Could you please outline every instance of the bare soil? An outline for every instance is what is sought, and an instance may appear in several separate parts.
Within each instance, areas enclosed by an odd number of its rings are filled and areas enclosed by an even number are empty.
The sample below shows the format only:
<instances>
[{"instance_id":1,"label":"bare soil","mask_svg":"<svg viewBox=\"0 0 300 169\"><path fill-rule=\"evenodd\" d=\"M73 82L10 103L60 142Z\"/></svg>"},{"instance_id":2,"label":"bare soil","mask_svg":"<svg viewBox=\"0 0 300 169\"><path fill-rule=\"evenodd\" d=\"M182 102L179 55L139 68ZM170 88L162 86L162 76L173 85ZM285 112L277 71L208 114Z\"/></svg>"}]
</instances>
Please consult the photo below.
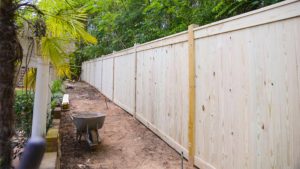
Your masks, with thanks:
<instances>
[{"instance_id":1,"label":"bare soil","mask_svg":"<svg viewBox=\"0 0 300 169\"><path fill-rule=\"evenodd\" d=\"M62 147L61 168L64 169L181 169L181 164L182 160L180 154L170 147L156 135L129 114L113 103L109 102L107 103L109 108L106 108L105 97L94 88L83 82L78 82L74 84L74 89L68 89L68 93L70 94L70 111L62 113L60 132ZM88 150L86 141L82 141L80 144L75 142L75 127L70 118L70 114L74 112L87 112L85 111L98 112L104 112L106 115L105 123L103 128L99 130L102 141L95 150ZM187 168L187 163L184 159L184 168Z\"/></svg>"}]
</instances>

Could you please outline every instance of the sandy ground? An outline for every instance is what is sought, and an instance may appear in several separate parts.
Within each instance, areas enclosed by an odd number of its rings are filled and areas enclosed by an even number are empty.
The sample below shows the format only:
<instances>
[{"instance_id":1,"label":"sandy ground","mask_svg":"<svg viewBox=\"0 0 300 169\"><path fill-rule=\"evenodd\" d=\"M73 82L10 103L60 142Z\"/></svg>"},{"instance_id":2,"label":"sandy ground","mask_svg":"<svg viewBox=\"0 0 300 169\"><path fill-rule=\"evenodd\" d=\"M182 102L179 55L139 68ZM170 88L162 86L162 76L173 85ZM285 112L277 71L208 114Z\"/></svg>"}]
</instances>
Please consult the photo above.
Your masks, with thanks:
<instances>
[{"instance_id":1,"label":"sandy ground","mask_svg":"<svg viewBox=\"0 0 300 169\"><path fill-rule=\"evenodd\" d=\"M62 143L62 149L61 168L64 169L181 169L181 164L182 160L180 155L146 127L136 120L134 118L112 102L108 102L109 109L106 108L105 101L105 97L92 87L82 82L74 83L74 89L68 89L68 93L70 94L70 111L63 113L61 120L60 134ZM73 112L79 112L81 111L105 112L106 116L104 127L99 132L102 139L101 144L94 150L89 150L85 141L82 141L80 144L75 142L75 126L73 125L69 115ZM184 168L187 168L187 162L184 160Z\"/></svg>"}]
</instances>

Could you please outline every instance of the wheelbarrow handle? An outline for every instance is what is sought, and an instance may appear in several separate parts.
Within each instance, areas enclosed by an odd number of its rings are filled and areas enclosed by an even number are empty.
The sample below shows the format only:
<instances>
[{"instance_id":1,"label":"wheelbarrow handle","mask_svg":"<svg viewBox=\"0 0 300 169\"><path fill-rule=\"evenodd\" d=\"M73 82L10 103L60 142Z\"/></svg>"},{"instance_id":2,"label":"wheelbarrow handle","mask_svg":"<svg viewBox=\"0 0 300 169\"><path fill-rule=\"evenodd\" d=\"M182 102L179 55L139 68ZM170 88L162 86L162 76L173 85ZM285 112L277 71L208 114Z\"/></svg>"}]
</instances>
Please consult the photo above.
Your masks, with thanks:
<instances>
[{"instance_id":1,"label":"wheelbarrow handle","mask_svg":"<svg viewBox=\"0 0 300 169\"><path fill-rule=\"evenodd\" d=\"M71 114L70 116L70 117L73 122L74 118Z\"/></svg>"},{"instance_id":2,"label":"wheelbarrow handle","mask_svg":"<svg viewBox=\"0 0 300 169\"><path fill-rule=\"evenodd\" d=\"M43 157L45 150L45 141L43 138L39 137L34 137L29 140L26 146L23 154L21 160L20 164L18 168L19 169L38 169L43 158Z\"/></svg>"}]
</instances>

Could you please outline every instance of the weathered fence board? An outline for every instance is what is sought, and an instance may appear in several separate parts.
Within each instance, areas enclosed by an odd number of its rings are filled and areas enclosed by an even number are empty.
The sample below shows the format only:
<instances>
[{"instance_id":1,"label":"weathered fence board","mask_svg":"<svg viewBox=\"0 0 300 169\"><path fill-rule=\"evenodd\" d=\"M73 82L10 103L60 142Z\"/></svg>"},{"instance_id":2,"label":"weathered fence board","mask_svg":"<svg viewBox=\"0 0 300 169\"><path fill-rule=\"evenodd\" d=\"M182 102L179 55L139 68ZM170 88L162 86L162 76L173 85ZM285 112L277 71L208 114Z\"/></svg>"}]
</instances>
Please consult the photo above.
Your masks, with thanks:
<instances>
[{"instance_id":1,"label":"weathered fence board","mask_svg":"<svg viewBox=\"0 0 300 169\"><path fill-rule=\"evenodd\" d=\"M188 147L189 95L188 39L195 39L196 71L196 78L195 165L204 169L300 169L300 163L300 56L300 0L290 0L218 22L194 29L194 37L189 37L187 31L146 43L93 60L82 63L82 79L94 86L106 96L135 117L179 152L183 152L185 157L188 157Z\"/></svg>"}]
</instances>

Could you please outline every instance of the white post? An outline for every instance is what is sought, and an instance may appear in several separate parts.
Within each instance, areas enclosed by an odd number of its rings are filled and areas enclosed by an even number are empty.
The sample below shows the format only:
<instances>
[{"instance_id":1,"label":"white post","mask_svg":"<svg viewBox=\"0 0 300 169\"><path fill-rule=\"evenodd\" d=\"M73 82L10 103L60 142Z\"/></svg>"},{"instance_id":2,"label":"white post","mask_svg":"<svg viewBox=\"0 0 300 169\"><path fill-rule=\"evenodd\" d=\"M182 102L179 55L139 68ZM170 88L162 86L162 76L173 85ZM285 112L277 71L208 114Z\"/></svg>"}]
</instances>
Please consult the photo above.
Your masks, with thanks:
<instances>
[{"instance_id":1,"label":"white post","mask_svg":"<svg viewBox=\"0 0 300 169\"><path fill-rule=\"evenodd\" d=\"M46 129L47 113L48 105L47 107L48 102L49 88L48 86L49 82L49 68L50 68L48 59L47 61L39 57L38 59L37 72L34 103L33 115L32 128L32 137L37 136L45 137L46 133Z\"/></svg>"}]
</instances>

